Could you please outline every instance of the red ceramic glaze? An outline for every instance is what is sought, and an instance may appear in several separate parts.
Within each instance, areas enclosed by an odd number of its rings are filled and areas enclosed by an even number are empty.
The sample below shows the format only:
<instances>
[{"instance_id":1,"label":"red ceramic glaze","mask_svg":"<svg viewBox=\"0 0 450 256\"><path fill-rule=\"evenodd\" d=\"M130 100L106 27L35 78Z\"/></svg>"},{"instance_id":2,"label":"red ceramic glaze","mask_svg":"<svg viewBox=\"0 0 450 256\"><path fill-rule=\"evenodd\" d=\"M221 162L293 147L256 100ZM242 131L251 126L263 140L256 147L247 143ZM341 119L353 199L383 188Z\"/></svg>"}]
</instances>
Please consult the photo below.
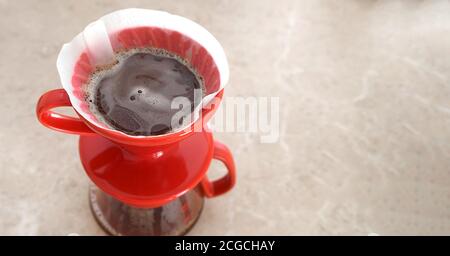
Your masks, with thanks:
<instances>
[{"instance_id":1,"label":"red ceramic glaze","mask_svg":"<svg viewBox=\"0 0 450 256\"><path fill-rule=\"evenodd\" d=\"M120 142L112 140L103 134L90 128L92 124L88 123L81 115L79 119L52 112L53 107L70 106L69 96L62 88L46 92L39 100L37 106L37 115L40 122L49 128L68 133L80 135L79 150L81 161L86 172L91 179L100 189L123 202L136 207L158 207L176 198L201 183L205 196L212 197L225 193L233 187L236 179L234 162L230 150L223 144L213 140L212 133L207 127L205 118L197 121L201 123L204 129L200 131L186 130L181 133L173 133L161 136L156 144L149 143L144 146L133 143L135 139L128 136L121 138ZM213 158L223 162L228 170L227 175L214 182L209 181L205 175ZM211 116L218 106L216 102L211 106L207 106L203 111L206 117ZM218 95L218 99L222 98L223 92Z\"/></svg>"},{"instance_id":2,"label":"red ceramic glaze","mask_svg":"<svg viewBox=\"0 0 450 256\"><path fill-rule=\"evenodd\" d=\"M78 118L55 113L52 109L58 107L73 106L68 93L80 100L84 98L82 87L95 68L89 62L89 53L81 54L74 68L72 79L72 87L69 91L58 89L47 92L39 99L36 110L39 121L47 127L63 132L80 135L79 152L84 169L93 182L105 192L127 204L138 207L158 207L174 199L200 184L206 197L212 197L225 193L233 187L236 179L234 162L230 151L226 146L214 140L211 132L207 127L207 122L218 107L223 94L223 89L201 112L201 118L184 130L157 136L131 136L109 128L96 122L89 121L85 116L90 114L86 104L77 107L83 112L76 111ZM198 43L175 31L167 31L151 27L141 27L124 30L112 35L113 47L117 50L147 46L164 48L177 54L189 61L204 79L207 92L217 90L220 82L219 72L209 53ZM205 175L212 159L216 159L224 163L228 171L225 176L216 181L210 182Z\"/></svg>"}]
</instances>

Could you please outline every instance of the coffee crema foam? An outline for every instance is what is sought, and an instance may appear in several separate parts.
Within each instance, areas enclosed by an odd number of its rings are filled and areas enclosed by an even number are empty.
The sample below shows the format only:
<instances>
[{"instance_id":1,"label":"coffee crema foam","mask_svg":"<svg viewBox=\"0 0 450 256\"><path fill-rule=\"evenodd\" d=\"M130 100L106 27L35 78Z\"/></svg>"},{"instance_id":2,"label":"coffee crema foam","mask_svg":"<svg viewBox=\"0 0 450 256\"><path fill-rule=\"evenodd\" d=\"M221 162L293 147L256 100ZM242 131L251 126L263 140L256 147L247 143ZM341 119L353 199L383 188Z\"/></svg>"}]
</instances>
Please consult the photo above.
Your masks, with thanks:
<instances>
[{"instance_id":1,"label":"coffee crema foam","mask_svg":"<svg viewBox=\"0 0 450 256\"><path fill-rule=\"evenodd\" d=\"M115 53L115 62L109 65L98 67L84 86L85 98L91 112L98 120L109 128L123 132L129 135L140 136L160 135L182 129L186 117L192 118L192 111L200 104L205 92L205 86L201 77L187 61L180 57L163 49L147 48L136 48ZM183 115L175 123L172 119L180 109L172 109L171 105L173 100L178 97L182 97L190 104L188 111L184 110Z\"/></svg>"}]
</instances>

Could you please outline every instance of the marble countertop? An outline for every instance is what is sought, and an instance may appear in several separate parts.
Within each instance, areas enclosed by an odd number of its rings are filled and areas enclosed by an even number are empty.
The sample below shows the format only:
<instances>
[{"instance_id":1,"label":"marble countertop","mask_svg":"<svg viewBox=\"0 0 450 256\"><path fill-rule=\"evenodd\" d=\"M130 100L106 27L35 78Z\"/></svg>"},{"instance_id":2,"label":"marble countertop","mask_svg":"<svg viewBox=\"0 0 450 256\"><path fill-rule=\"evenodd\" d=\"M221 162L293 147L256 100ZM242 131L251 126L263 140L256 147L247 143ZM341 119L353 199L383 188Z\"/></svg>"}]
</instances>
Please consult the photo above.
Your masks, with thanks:
<instances>
[{"instance_id":1,"label":"marble countertop","mask_svg":"<svg viewBox=\"0 0 450 256\"><path fill-rule=\"evenodd\" d=\"M335 235L450 234L450 15L450 3L446 1L275 1L172 1L14 1L0 0L0 114L0 167L0 235L66 235L70 233L85 235L105 235L92 217L87 198L88 179L78 159L77 137L48 130L38 123L35 114L35 102L43 92L60 86L55 64L60 47L95 19L113 10L129 7L160 9L187 17L203 25L216 36L226 50L231 68L231 78L226 90L226 96L280 97L280 132L278 142L270 144L261 143L259 132L216 133L215 137L229 146L234 154L238 172L238 183L231 193L207 201L201 218L189 235ZM223 169L220 164L214 163L210 169Z\"/></svg>"}]
</instances>

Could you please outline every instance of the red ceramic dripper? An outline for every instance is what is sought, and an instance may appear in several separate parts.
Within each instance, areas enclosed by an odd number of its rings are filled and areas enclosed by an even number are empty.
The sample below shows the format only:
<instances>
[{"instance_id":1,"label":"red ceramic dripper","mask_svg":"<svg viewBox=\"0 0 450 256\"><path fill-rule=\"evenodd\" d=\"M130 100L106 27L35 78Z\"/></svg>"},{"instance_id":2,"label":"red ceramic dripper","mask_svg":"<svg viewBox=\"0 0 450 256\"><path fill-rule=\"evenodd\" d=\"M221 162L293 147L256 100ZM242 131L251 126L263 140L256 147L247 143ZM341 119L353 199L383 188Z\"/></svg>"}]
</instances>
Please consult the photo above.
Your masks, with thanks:
<instances>
[{"instance_id":1,"label":"red ceramic dripper","mask_svg":"<svg viewBox=\"0 0 450 256\"><path fill-rule=\"evenodd\" d=\"M124 28L108 34L113 51L119 51L137 48L148 47L164 49L188 61L203 79L209 99L201 105L198 119L184 129L167 134L155 136L131 136L119 131L111 129L97 120L95 116L90 113L88 104L85 100L84 86L96 68L92 48L83 50L73 63L69 87L63 73L58 65L64 88L50 91L40 97L36 110L39 121L45 126L63 132L80 135L79 146L80 159L86 172L97 188L91 189L91 203L98 221L112 234L182 234L190 228L198 217L203 203L203 197L212 197L225 193L233 187L236 179L234 162L230 151L225 145L214 140L211 132L206 124L217 108L223 95L223 72L228 73L228 67L216 62L221 53L207 51L214 48L205 46L203 39L197 40L179 31L153 26L141 26ZM134 227L131 221L119 225L112 220L124 219L111 213L117 205L144 218L146 223L162 223L162 216L183 216L174 218L173 224L168 222L165 232L159 225L144 228ZM212 158L223 162L227 169L227 174L218 180L212 182L208 180L206 174ZM77 118L56 113L51 109L64 106L72 106L78 114Z\"/></svg>"}]
</instances>

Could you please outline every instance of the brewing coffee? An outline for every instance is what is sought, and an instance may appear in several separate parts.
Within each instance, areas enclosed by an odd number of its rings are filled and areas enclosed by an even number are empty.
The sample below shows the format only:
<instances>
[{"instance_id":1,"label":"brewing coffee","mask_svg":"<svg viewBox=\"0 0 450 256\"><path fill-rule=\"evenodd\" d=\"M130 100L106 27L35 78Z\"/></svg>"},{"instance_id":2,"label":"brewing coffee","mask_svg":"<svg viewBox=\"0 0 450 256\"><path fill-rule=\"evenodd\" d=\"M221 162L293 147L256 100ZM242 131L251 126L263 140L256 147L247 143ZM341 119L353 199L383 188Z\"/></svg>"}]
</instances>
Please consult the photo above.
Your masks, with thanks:
<instances>
[{"instance_id":1,"label":"brewing coffee","mask_svg":"<svg viewBox=\"0 0 450 256\"><path fill-rule=\"evenodd\" d=\"M101 68L93 74L87 86L87 97L91 111L98 119L106 124L111 128L118 130L130 135L143 135L143 136L164 134L173 131L181 126L186 115L191 113L200 101L203 94L203 87L202 80L196 73L185 61L172 54L162 50L150 49L134 49L129 51L117 53L117 63L106 68ZM177 115L179 120L173 120L175 114L180 112L180 106L172 107L172 101L177 97L183 97L189 104L187 113L184 105L185 115Z\"/></svg>"}]
</instances>

